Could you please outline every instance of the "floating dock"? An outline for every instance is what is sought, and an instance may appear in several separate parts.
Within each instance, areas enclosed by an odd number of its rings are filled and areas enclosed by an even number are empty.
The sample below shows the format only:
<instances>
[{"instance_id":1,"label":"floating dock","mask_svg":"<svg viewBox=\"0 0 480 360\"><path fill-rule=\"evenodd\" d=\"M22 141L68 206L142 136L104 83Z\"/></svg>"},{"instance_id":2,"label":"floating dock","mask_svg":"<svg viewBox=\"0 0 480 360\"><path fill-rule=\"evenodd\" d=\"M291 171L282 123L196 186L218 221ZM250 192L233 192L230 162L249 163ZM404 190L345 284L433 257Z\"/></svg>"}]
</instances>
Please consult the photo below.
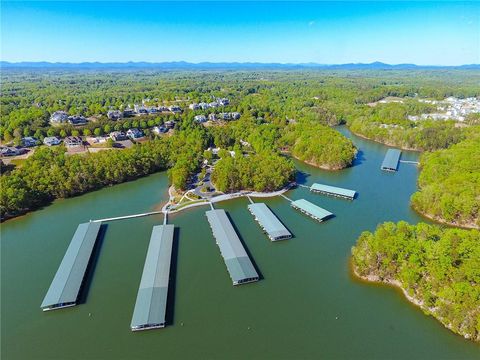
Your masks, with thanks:
<instances>
[{"instance_id":1,"label":"floating dock","mask_svg":"<svg viewBox=\"0 0 480 360\"><path fill-rule=\"evenodd\" d=\"M321 184L315 183L310 187L310 191L327 195L339 197L351 200L353 200L355 196L356 192L352 190L337 187Z\"/></svg>"},{"instance_id":2,"label":"floating dock","mask_svg":"<svg viewBox=\"0 0 480 360\"><path fill-rule=\"evenodd\" d=\"M304 199L300 199L291 202L291 206L296 209L307 215L320 222L334 215L330 212Z\"/></svg>"},{"instance_id":3,"label":"floating dock","mask_svg":"<svg viewBox=\"0 0 480 360\"><path fill-rule=\"evenodd\" d=\"M131 323L131 330L136 331L152 329L165 327L166 320L165 319L169 281L171 258L174 233L174 225L159 225L153 227L142 276Z\"/></svg>"},{"instance_id":4,"label":"floating dock","mask_svg":"<svg viewBox=\"0 0 480 360\"><path fill-rule=\"evenodd\" d=\"M223 209L214 209L206 212L206 215L212 229L213 234L220 249L221 254L223 257L228 271L232 280L233 285L237 285L251 282L258 281L259 277L252 263L232 225L226 213Z\"/></svg>"},{"instance_id":5,"label":"floating dock","mask_svg":"<svg viewBox=\"0 0 480 360\"><path fill-rule=\"evenodd\" d=\"M78 226L69 246L49 288L41 305L43 311L53 310L77 305L77 300L85 275L98 235L101 226L101 222L90 222L88 223L83 223Z\"/></svg>"},{"instance_id":6,"label":"floating dock","mask_svg":"<svg viewBox=\"0 0 480 360\"><path fill-rule=\"evenodd\" d=\"M393 171L391 172L397 171L398 165L400 159L401 153L401 151L397 149L388 149L380 169L387 171Z\"/></svg>"},{"instance_id":7,"label":"floating dock","mask_svg":"<svg viewBox=\"0 0 480 360\"><path fill-rule=\"evenodd\" d=\"M292 235L269 208L266 204L262 203L253 203L248 205L249 210L255 218L255 219L260 225L271 241L276 241L281 240L288 239L292 237Z\"/></svg>"}]
</instances>

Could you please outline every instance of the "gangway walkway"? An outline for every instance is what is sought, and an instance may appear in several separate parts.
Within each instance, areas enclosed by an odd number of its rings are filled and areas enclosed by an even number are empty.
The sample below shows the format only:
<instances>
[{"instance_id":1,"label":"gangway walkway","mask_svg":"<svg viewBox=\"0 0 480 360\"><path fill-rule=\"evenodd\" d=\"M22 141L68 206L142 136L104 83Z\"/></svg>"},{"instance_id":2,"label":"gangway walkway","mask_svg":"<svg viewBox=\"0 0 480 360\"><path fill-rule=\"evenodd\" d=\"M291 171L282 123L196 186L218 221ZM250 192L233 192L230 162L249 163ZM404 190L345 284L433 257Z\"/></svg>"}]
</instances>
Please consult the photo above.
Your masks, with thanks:
<instances>
[{"instance_id":1,"label":"gangway walkway","mask_svg":"<svg viewBox=\"0 0 480 360\"><path fill-rule=\"evenodd\" d=\"M160 214L165 214L165 212L161 210L160 211L156 211L144 213L115 217L101 219L91 220L91 222L104 222L120 220L132 218L142 217Z\"/></svg>"}]
</instances>

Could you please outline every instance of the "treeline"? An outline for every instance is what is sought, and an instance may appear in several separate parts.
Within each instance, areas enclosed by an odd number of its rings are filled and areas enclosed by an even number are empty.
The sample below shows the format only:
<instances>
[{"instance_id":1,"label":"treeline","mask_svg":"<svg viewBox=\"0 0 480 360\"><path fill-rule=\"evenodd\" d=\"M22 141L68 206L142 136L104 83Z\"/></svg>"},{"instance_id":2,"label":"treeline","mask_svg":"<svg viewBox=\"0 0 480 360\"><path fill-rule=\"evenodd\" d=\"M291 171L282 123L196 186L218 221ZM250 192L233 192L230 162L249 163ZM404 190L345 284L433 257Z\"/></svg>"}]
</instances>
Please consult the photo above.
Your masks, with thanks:
<instances>
[{"instance_id":1,"label":"treeline","mask_svg":"<svg viewBox=\"0 0 480 360\"><path fill-rule=\"evenodd\" d=\"M185 188L188 180L198 167L208 138L200 127L183 131L180 135L160 139L136 145L131 148L122 150L111 150L83 155L67 155L63 146L51 148L41 147L20 166L11 171L0 176L0 204L1 218L4 219L21 214L47 204L57 198L66 198L106 186L120 183L163 170L170 168L169 174L171 182L179 189Z\"/></svg>"},{"instance_id":2,"label":"treeline","mask_svg":"<svg viewBox=\"0 0 480 360\"><path fill-rule=\"evenodd\" d=\"M469 130L469 138L447 149L423 154L420 161L421 169L418 181L419 189L411 198L412 206L418 211L432 218L455 225L474 227L480 228L480 128L476 127Z\"/></svg>"},{"instance_id":3,"label":"treeline","mask_svg":"<svg viewBox=\"0 0 480 360\"><path fill-rule=\"evenodd\" d=\"M397 284L405 290L409 297L413 298L427 314L431 314L451 330L475 341L480 341L480 232L476 230L467 230L448 228L422 223L414 226L402 221L397 224L388 222L379 226L374 233L364 232L359 238L356 245L352 248L353 264L356 274L365 279Z\"/></svg>"},{"instance_id":4,"label":"treeline","mask_svg":"<svg viewBox=\"0 0 480 360\"><path fill-rule=\"evenodd\" d=\"M353 116L349 118L348 125L351 131L358 135L383 143L393 146L409 149L425 151L429 151L446 148L453 144L457 143L464 138L464 130L456 126L456 121L440 121L430 120L412 121L407 119L408 115L413 115L417 116L423 113L429 113L437 109L433 105L411 100L405 100L405 103L394 103L378 104L374 107L366 106L359 107L355 112Z\"/></svg>"},{"instance_id":5,"label":"treeline","mask_svg":"<svg viewBox=\"0 0 480 360\"><path fill-rule=\"evenodd\" d=\"M342 134L335 130L326 126L312 122L304 122L289 126L286 130L282 140L294 157L311 165L326 169L333 170L342 169L351 165L355 157L357 151L350 139L346 138Z\"/></svg>"},{"instance_id":6,"label":"treeline","mask_svg":"<svg viewBox=\"0 0 480 360\"><path fill-rule=\"evenodd\" d=\"M267 191L273 191L278 190L288 184L288 182L294 179L295 169L293 163L288 159L275 152L267 152L251 154L247 156L243 156L237 149L233 157L226 151L221 154L221 158L216 164L211 176L211 180L217 189L224 192L232 192L240 190Z\"/></svg>"}]
</instances>

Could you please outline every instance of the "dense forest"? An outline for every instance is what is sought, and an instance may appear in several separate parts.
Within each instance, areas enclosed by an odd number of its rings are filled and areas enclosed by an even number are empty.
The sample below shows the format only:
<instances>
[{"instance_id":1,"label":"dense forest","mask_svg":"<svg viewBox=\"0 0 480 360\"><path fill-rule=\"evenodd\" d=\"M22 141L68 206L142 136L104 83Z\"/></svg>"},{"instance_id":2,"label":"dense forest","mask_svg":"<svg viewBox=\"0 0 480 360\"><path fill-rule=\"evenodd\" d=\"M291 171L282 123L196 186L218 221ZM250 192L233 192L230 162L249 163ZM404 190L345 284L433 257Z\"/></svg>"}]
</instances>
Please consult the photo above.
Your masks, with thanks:
<instances>
[{"instance_id":1,"label":"dense forest","mask_svg":"<svg viewBox=\"0 0 480 360\"><path fill-rule=\"evenodd\" d=\"M404 289L407 295L427 313L432 315L453 331L475 341L480 341L480 232L476 230L467 230L447 228L421 223L417 225L410 225L405 222L385 223L380 225L374 233L364 232L359 238L356 246L352 248L353 264L356 274L371 281L379 281L397 285Z\"/></svg>"},{"instance_id":2,"label":"dense forest","mask_svg":"<svg viewBox=\"0 0 480 360\"><path fill-rule=\"evenodd\" d=\"M68 196L168 168L171 181L178 189L186 188L190 178L199 168L204 150L211 146L246 154L249 163L239 156L222 158L213 176L221 189L233 190L242 187L260 190L269 190L283 186L291 174L291 163L277 153L282 150L301 160L326 169L339 169L349 166L355 157L356 150L350 141L331 126L347 124L353 132L371 139L402 147L431 151L446 148L471 138L472 127L458 127L454 121L411 121L407 117L435 111L433 104L417 101L422 98L441 100L449 96L462 98L480 95L478 72L466 70L432 71L428 70L395 71L313 70L278 71L270 70L256 71L164 72L151 70L113 71L5 70L2 74L0 137L3 143L19 144L24 136L34 136L41 140L46 136L89 135L99 136L114 130L126 130L131 127L141 128L154 144L142 144L128 150L118 150L71 159L60 150L36 149L38 153L11 171L11 166L2 168L1 213L12 215L58 197ZM417 210L450 222L478 222L478 205L470 195L476 193L474 165L470 168L474 174L464 174L465 167L446 165L460 175L453 177L445 173L443 186L433 184L433 166L427 165L441 155L429 154L422 159L421 191L411 200ZM208 115L208 111L188 109L190 103L208 102L220 97L230 98L230 104L216 111L237 112L241 114L240 120L216 123L205 127L194 122L194 115ZM156 105L179 105L184 111L180 114L165 113L112 120L106 117L110 109L124 109L135 104ZM50 114L58 110L89 117L87 125L49 125ZM101 170L91 171L92 179L74 183L75 162L83 165L106 162ZM168 120L176 120L175 131L171 139L155 139L149 129ZM54 165L47 162L67 164L58 189L54 189L53 180L48 173L38 169ZM137 161L130 159L142 151L148 160L158 155L165 160L145 167L129 166ZM120 170L105 170L108 166L130 170L114 179L102 174ZM270 179L260 168L271 168L276 162L283 173L271 171L275 176ZM395 97L401 101L389 103L378 102L387 97ZM466 124L476 124L478 117L468 117ZM453 198L441 189L455 188ZM156 152L160 143L166 149ZM37 197L33 192L41 190ZM454 181L461 186L453 186Z\"/></svg>"},{"instance_id":3,"label":"dense forest","mask_svg":"<svg viewBox=\"0 0 480 360\"><path fill-rule=\"evenodd\" d=\"M293 163L288 159L274 152L265 152L257 154L251 154L248 156L239 156L237 151L235 156L230 156L229 153L223 155L221 159L216 163L211 179L217 189L224 192L228 192L240 190L269 191L278 190L294 178L295 170Z\"/></svg>"},{"instance_id":4,"label":"dense forest","mask_svg":"<svg viewBox=\"0 0 480 360\"><path fill-rule=\"evenodd\" d=\"M337 170L342 169L351 165L356 155L356 150L352 142L337 131L324 125L311 122L306 122L290 126L286 131L283 140L290 150L291 154L296 158L311 165L330 170Z\"/></svg>"},{"instance_id":5,"label":"dense forest","mask_svg":"<svg viewBox=\"0 0 480 360\"><path fill-rule=\"evenodd\" d=\"M479 127L470 129L468 139L463 141L444 150L424 153L421 158L421 170L418 181L419 189L412 197L412 206L420 212L434 219L446 222L450 224L464 226L480 228L480 131Z\"/></svg>"}]
</instances>

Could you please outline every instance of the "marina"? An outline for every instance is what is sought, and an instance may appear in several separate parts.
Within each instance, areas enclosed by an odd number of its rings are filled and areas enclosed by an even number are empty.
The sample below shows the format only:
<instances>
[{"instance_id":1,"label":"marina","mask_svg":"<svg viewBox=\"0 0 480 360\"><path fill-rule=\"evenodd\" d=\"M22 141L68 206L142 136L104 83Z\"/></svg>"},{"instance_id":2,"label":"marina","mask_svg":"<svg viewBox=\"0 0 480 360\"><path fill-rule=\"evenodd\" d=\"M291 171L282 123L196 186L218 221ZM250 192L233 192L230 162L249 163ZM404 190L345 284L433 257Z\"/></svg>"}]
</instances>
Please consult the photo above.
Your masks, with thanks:
<instances>
[{"instance_id":1,"label":"marina","mask_svg":"<svg viewBox=\"0 0 480 360\"><path fill-rule=\"evenodd\" d=\"M141 279L131 323L131 331L137 331L166 327L166 312L171 260L174 232L174 225L167 225L162 225L154 226L152 232Z\"/></svg>"},{"instance_id":2,"label":"marina","mask_svg":"<svg viewBox=\"0 0 480 360\"><path fill-rule=\"evenodd\" d=\"M387 148L355 137L367 160L345 172L328 173L295 160L300 171L310 174L311 183L341 184L362 194L352 202L319 196L302 188L295 188L284 195L293 199L303 198L335 213L339 219L323 225L294 213L289 203L280 197L263 200L295 235L295 240L272 244L267 241L247 210L247 201L241 198L221 203L240 231L265 278L254 286L231 286L205 215L207 208L196 207L172 215L171 219L179 229L178 267L174 283L170 279L169 302L175 289L174 303L167 303L167 327L162 330L131 332L130 325L152 229L163 222L162 215L111 222L92 255L92 272L88 270L85 283L88 288L86 304L63 310L42 312L39 307L78 225L89 220L151 211L168 200L168 176L165 172L54 203L42 210L2 224L2 285L3 319L10 330L3 333L3 357L10 359L50 358L88 359L152 358L160 354L171 359L197 358L200 346L206 358L232 358L231 339L248 342L248 346L238 347L236 356L255 359L265 352L265 344L285 335L286 324L296 331L299 321L307 327L303 333L294 332L269 350L273 357L307 358L321 347L326 357L412 359L420 352L423 358L476 358L479 346L466 341L407 303L395 290L382 286L366 288L346 274L346 256L357 237L356 228L375 228L378 223L393 217L415 223L422 220L409 206L409 198L416 188L417 170L415 166L402 166L401 176L385 176L378 170ZM383 335L388 324L395 324L395 336ZM372 338L372 333L380 334L374 347L364 347ZM382 206L393 201L397 205L386 215ZM405 151L406 159L417 160L418 153ZM373 332L364 333L366 318ZM340 346L345 338L352 339L348 346ZM286 287L295 296L284 296ZM100 255L93 269L93 258ZM311 286L319 283L319 275L323 286ZM23 343L37 344L27 348ZM379 203L371 201L378 195Z\"/></svg>"},{"instance_id":3,"label":"marina","mask_svg":"<svg viewBox=\"0 0 480 360\"><path fill-rule=\"evenodd\" d=\"M101 226L101 222L90 222L78 225L77 229L58 269L41 305L42 311L54 310L77 305L77 301L90 260Z\"/></svg>"},{"instance_id":4,"label":"marina","mask_svg":"<svg viewBox=\"0 0 480 360\"><path fill-rule=\"evenodd\" d=\"M400 158L401 154L401 150L395 149L388 149L384 159L381 166L381 169L385 171L389 171L393 172L397 171L398 165Z\"/></svg>"},{"instance_id":5,"label":"marina","mask_svg":"<svg viewBox=\"0 0 480 360\"><path fill-rule=\"evenodd\" d=\"M241 242L224 209L213 209L206 212L206 215L216 241L219 248L232 281L233 285L246 284L244 283L254 282L259 280L259 276Z\"/></svg>"},{"instance_id":6,"label":"marina","mask_svg":"<svg viewBox=\"0 0 480 360\"><path fill-rule=\"evenodd\" d=\"M275 241L289 239L293 236L292 235L265 203L253 203L248 205L248 209L255 219L259 224L267 235L271 241Z\"/></svg>"},{"instance_id":7,"label":"marina","mask_svg":"<svg viewBox=\"0 0 480 360\"><path fill-rule=\"evenodd\" d=\"M351 190L332 186L316 183L315 183L310 186L310 191L315 193L319 193L332 196L339 197L350 200L351 200L355 199L356 191Z\"/></svg>"},{"instance_id":8,"label":"marina","mask_svg":"<svg viewBox=\"0 0 480 360\"><path fill-rule=\"evenodd\" d=\"M333 216L334 214L308 201L304 199L300 199L291 202L291 206L294 208L320 222L321 222Z\"/></svg>"}]
</instances>

